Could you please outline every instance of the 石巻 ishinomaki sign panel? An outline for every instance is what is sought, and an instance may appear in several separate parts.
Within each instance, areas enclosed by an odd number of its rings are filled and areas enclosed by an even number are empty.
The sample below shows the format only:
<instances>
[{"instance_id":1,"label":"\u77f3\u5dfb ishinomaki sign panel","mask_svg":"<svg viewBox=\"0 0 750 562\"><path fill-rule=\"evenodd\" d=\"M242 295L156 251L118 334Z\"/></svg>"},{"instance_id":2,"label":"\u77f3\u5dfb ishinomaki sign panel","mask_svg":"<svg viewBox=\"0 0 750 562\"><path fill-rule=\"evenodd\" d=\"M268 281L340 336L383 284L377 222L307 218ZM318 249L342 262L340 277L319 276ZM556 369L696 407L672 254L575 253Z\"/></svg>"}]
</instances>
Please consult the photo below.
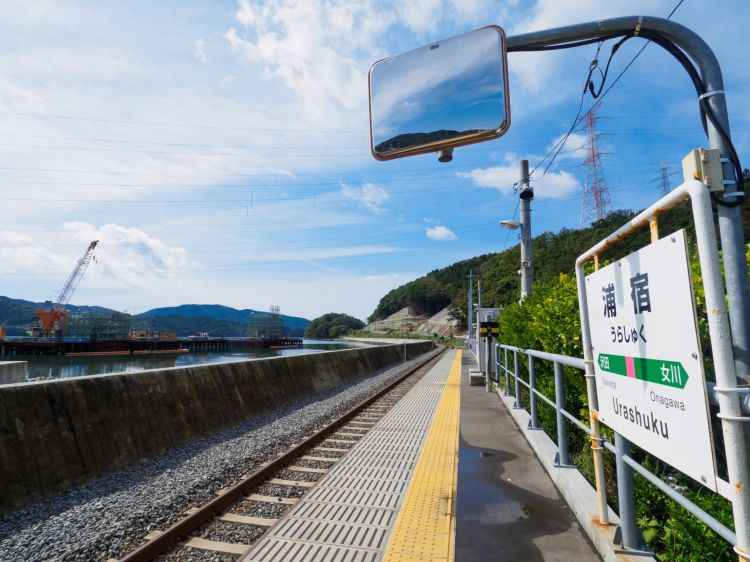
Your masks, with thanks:
<instances>
[{"instance_id":1,"label":"\u77f3\u5dfb ishinomaki sign panel","mask_svg":"<svg viewBox=\"0 0 750 562\"><path fill-rule=\"evenodd\" d=\"M680 230L586 277L586 293L593 351L600 420L630 441L715 491L717 485L702 358L698 336L684 229Z\"/></svg>"}]
</instances>

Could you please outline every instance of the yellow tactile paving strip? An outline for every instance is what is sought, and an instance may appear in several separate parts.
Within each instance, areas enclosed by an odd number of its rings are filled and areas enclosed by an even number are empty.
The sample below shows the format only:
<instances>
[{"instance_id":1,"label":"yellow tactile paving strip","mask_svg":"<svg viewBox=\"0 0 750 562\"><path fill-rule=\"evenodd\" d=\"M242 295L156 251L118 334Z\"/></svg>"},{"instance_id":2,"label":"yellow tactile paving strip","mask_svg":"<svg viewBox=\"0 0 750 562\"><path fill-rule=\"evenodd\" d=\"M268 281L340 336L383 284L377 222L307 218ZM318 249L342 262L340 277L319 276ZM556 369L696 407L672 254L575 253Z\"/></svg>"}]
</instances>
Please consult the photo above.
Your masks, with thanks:
<instances>
[{"instance_id":1,"label":"yellow tactile paving strip","mask_svg":"<svg viewBox=\"0 0 750 562\"><path fill-rule=\"evenodd\" d=\"M383 562L453 561L455 537L455 503L457 478L460 402L461 351L457 351L439 403L392 533Z\"/></svg>"}]
</instances>

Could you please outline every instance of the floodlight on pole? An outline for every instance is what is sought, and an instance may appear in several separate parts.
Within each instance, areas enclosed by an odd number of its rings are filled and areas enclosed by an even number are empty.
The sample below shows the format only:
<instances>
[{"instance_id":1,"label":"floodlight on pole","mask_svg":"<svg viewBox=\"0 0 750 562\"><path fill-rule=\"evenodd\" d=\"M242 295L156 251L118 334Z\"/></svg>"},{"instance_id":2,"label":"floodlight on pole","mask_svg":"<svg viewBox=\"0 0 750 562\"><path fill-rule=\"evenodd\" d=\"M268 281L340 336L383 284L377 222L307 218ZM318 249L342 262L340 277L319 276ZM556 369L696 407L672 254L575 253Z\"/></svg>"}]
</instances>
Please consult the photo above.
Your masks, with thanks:
<instances>
[{"instance_id":1,"label":"floodlight on pole","mask_svg":"<svg viewBox=\"0 0 750 562\"><path fill-rule=\"evenodd\" d=\"M514 220L502 220L498 222L499 226L508 230L515 230L519 228L521 226L519 222Z\"/></svg>"}]
</instances>

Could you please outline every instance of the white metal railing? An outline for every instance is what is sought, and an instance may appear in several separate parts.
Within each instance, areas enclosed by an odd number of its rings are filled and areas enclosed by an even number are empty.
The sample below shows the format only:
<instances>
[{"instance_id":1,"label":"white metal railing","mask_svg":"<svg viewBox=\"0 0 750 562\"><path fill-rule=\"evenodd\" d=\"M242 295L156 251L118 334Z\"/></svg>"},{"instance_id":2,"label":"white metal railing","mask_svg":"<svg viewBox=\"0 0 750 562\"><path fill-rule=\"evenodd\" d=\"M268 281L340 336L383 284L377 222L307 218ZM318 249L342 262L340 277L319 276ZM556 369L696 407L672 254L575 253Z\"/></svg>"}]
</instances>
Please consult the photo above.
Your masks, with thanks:
<instances>
[{"instance_id":1,"label":"white metal railing","mask_svg":"<svg viewBox=\"0 0 750 562\"><path fill-rule=\"evenodd\" d=\"M541 430L538 413L538 399L555 409L557 425L557 452L554 464L561 469L576 468L570 457L570 439L568 435L568 422L591 438L592 432L590 426L582 422L572 413L566 409L564 365L584 372L584 359L529 349L525 349L503 344L495 344L493 357L496 367L497 378L493 380L506 396L514 396L514 407L523 409L521 390L522 385L528 389L530 422L529 429ZM626 465L643 477L665 494L687 510L720 536L732 544L736 544L736 533L731 530L630 456L623 447L618 447L617 439L613 444L604 436L601 441L603 447L615 454L616 466ZM536 386L536 359L553 363L555 393L553 397L546 396ZM617 489L620 502L627 502L634 513L635 501L632 478L622 478L618 470ZM621 518L622 536L633 535L641 535L634 518ZM525 355L528 359L528 380L524 380L520 374L519 363L519 355ZM509 354L512 354L512 366L509 366ZM628 549L631 554L638 550L632 547ZM510 393L512 378L513 394Z\"/></svg>"}]
</instances>

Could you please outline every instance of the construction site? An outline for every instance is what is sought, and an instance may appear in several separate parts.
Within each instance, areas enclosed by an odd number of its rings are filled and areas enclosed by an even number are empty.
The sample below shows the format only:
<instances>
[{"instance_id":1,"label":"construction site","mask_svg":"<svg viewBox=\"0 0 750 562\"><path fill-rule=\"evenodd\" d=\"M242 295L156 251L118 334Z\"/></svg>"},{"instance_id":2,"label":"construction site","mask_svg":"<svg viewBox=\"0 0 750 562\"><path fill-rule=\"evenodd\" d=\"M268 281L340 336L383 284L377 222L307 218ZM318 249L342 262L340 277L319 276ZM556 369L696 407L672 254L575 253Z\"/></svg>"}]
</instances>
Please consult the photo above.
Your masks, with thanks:
<instances>
[{"instance_id":1,"label":"construction site","mask_svg":"<svg viewBox=\"0 0 750 562\"><path fill-rule=\"evenodd\" d=\"M205 332L179 339L174 332L131 330L131 314L100 308L89 310L71 310L68 305L91 262L96 262L95 253L99 240L91 242L72 270L59 286L53 298L46 300L42 306L35 311L36 321L26 332L26 336L6 336L0 328L0 356L49 355L119 355L161 353L187 353L195 351L220 351L262 348L285 348L302 347L302 338L282 337L283 321L278 306L272 306L270 313L258 314L249 327L249 337L211 337Z\"/></svg>"}]
</instances>

